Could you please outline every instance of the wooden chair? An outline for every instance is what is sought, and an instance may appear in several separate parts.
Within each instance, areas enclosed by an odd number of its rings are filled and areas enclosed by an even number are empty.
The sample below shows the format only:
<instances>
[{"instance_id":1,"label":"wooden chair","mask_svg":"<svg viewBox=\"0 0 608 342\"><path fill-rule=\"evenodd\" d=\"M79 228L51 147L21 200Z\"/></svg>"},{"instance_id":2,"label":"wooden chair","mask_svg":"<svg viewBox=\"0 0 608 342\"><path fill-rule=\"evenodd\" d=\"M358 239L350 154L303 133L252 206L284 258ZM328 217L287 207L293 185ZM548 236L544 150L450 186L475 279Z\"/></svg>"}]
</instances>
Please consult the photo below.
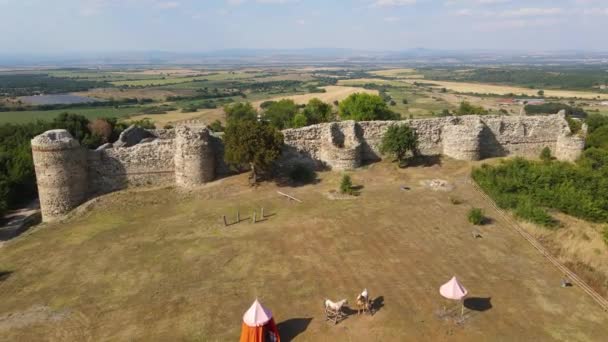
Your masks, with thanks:
<instances>
[{"instance_id":1,"label":"wooden chair","mask_svg":"<svg viewBox=\"0 0 608 342\"><path fill-rule=\"evenodd\" d=\"M323 304L326 318L326 321L330 321L334 323L334 325L338 323L345 318L345 315L341 307L337 310L325 305L325 301Z\"/></svg>"}]
</instances>

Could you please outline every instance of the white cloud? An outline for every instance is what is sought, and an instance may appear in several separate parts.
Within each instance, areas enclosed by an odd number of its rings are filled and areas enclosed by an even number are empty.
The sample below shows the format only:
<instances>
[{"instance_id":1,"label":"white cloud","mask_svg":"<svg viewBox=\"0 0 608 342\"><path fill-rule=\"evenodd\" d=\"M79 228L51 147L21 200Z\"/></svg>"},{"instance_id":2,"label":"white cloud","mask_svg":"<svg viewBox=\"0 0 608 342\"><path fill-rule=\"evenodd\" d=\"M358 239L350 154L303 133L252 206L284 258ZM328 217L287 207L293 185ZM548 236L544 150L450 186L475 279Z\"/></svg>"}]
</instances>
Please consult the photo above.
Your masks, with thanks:
<instances>
[{"instance_id":1,"label":"white cloud","mask_svg":"<svg viewBox=\"0 0 608 342\"><path fill-rule=\"evenodd\" d=\"M545 16L556 15L564 13L564 10L561 8L517 8L519 9L509 10L500 13L501 16L508 17L514 17L535 16Z\"/></svg>"}]
</instances>

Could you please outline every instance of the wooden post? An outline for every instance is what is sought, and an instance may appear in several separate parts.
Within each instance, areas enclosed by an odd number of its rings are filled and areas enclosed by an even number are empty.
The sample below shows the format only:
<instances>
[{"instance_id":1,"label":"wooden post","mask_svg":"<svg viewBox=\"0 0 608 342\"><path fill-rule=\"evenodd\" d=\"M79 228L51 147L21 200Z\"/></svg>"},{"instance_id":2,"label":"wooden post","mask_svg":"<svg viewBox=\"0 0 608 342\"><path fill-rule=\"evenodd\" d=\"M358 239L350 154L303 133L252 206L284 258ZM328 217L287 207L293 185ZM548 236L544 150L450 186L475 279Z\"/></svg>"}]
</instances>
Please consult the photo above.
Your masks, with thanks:
<instances>
[{"instance_id":1,"label":"wooden post","mask_svg":"<svg viewBox=\"0 0 608 342\"><path fill-rule=\"evenodd\" d=\"M223 217L223 221L225 226L228 226L226 216L224 215Z\"/></svg>"},{"instance_id":2,"label":"wooden post","mask_svg":"<svg viewBox=\"0 0 608 342\"><path fill-rule=\"evenodd\" d=\"M252 219L253 217L253 222L255 225L256 221L256 213L254 210L253 215Z\"/></svg>"},{"instance_id":3,"label":"wooden post","mask_svg":"<svg viewBox=\"0 0 608 342\"><path fill-rule=\"evenodd\" d=\"M241 222L240 217L240 210L237 210L237 223L240 223Z\"/></svg>"},{"instance_id":4,"label":"wooden post","mask_svg":"<svg viewBox=\"0 0 608 342\"><path fill-rule=\"evenodd\" d=\"M261 217L259 218L264 219L264 209L262 206L261 211Z\"/></svg>"}]
</instances>

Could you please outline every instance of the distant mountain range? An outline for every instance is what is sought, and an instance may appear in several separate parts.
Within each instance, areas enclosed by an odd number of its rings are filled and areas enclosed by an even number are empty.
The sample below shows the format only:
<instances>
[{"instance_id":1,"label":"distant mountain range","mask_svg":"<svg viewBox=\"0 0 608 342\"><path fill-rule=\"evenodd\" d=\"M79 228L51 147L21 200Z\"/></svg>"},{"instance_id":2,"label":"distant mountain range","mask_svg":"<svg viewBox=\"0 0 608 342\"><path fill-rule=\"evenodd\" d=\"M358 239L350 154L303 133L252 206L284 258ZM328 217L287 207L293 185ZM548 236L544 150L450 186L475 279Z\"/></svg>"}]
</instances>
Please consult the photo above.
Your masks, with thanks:
<instances>
[{"instance_id":1,"label":"distant mountain range","mask_svg":"<svg viewBox=\"0 0 608 342\"><path fill-rule=\"evenodd\" d=\"M41 67L48 66L67 67L137 65L316 65L370 65L395 64L414 65L487 64L608 64L608 52L561 51L555 52L507 51L487 51L481 50L455 51L418 48L398 51L377 51L331 48L313 48L309 49L230 49L207 52L173 52L157 51L96 53L92 52L53 54L55 55L0 54L0 67Z\"/></svg>"}]
</instances>

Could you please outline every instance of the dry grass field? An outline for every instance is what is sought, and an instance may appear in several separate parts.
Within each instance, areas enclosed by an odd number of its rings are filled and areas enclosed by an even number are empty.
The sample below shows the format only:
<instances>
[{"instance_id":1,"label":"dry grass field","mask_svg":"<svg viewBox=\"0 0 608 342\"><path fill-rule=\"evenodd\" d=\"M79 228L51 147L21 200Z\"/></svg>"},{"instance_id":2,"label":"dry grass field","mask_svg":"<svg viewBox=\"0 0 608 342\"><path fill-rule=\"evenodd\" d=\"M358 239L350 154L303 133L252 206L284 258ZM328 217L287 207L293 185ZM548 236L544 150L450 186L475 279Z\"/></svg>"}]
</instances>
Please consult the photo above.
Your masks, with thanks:
<instances>
[{"instance_id":1,"label":"dry grass field","mask_svg":"<svg viewBox=\"0 0 608 342\"><path fill-rule=\"evenodd\" d=\"M246 175L230 177L185 193L172 189L132 190L109 195L62 223L43 225L0 247L0 341L233 341L238 338L242 314L256 297L273 310L284 341L367 341L602 341L608 334L608 316L577 287L560 288L561 274L498 216L467 181L470 164L446 160L441 166L398 169L389 163L374 164L351 173L355 184L362 186L360 197L348 200L330 200L326 193L337 188L340 173L322 172L317 184L294 188L265 184L256 188L248 187ZM323 321L322 299L349 299L351 303L364 286L378 302L375 316L351 316L336 326ZM437 317L437 312L445 303L438 294L438 287L456 274L470 291L463 325ZM484 238L474 239L465 215L471 206L482 207L493 222L480 228ZM263 206L269 217L255 225L245 221L225 228L221 222L222 214L233 220L238 209L244 219ZM442 178L456 186L452 192L435 192L420 184L423 180ZM290 202L276 194L277 189L292 194L304 203ZM449 197L460 199L464 203L454 206ZM399 189L403 185L411 187L410 192Z\"/></svg>"}]
</instances>

